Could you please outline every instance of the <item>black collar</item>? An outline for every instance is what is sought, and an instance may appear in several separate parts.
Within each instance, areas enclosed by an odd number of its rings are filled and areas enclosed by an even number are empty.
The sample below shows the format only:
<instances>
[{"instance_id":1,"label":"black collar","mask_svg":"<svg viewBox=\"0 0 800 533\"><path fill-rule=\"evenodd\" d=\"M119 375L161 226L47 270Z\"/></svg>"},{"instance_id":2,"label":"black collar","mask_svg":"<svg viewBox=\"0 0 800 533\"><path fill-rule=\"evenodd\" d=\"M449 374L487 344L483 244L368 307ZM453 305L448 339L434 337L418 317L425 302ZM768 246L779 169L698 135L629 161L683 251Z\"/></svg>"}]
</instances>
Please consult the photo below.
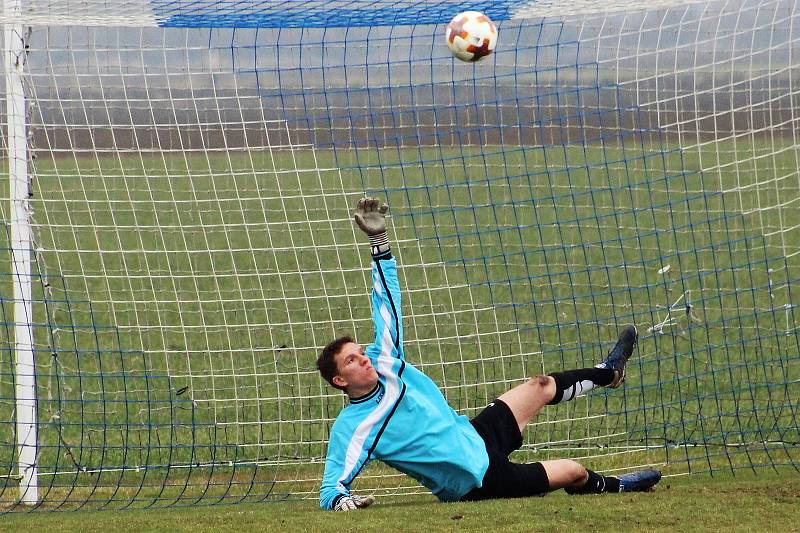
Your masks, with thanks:
<instances>
[{"instance_id":1,"label":"black collar","mask_svg":"<svg viewBox=\"0 0 800 533\"><path fill-rule=\"evenodd\" d=\"M380 380L376 385L371 391L366 394L356 398L349 398L349 403L352 404L362 403L374 397L378 392L380 388Z\"/></svg>"}]
</instances>

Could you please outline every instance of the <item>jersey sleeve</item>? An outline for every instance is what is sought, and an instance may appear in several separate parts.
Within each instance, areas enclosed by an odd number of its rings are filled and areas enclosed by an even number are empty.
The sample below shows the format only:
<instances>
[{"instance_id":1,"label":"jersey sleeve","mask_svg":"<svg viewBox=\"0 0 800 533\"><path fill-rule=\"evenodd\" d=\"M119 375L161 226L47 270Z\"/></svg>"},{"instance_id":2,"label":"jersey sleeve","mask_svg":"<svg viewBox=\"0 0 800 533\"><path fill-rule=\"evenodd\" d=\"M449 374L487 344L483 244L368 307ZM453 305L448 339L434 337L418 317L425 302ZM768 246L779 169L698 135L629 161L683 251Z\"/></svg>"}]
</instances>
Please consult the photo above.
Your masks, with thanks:
<instances>
[{"instance_id":1,"label":"jersey sleeve","mask_svg":"<svg viewBox=\"0 0 800 533\"><path fill-rule=\"evenodd\" d=\"M347 435L338 425L334 424L328 446L323 477L320 489L320 509L333 509L337 501L342 497L350 495L350 486L357 475L366 465L369 459L369 455L357 435Z\"/></svg>"},{"instance_id":2,"label":"jersey sleeve","mask_svg":"<svg viewBox=\"0 0 800 533\"><path fill-rule=\"evenodd\" d=\"M397 273L397 265L396 260L388 250L387 252L373 257L372 270L373 289L371 298L372 304L372 315L375 332L374 343L367 348L368 355L374 358L380 355L385 355L402 359L404 357L403 346L401 294Z\"/></svg>"}]
</instances>

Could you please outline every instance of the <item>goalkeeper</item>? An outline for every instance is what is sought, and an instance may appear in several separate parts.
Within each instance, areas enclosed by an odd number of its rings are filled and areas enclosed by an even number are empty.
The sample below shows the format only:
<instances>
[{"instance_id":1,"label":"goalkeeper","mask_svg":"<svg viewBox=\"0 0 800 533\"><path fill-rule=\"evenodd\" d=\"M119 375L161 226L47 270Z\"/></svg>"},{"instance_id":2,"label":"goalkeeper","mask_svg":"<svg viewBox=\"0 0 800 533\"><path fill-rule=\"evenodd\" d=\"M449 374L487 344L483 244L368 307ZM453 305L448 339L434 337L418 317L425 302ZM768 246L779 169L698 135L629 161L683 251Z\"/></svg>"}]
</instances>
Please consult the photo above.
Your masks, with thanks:
<instances>
[{"instance_id":1,"label":"goalkeeper","mask_svg":"<svg viewBox=\"0 0 800 533\"><path fill-rule=\"evenodd\" d=\"M561 459L524 464L512 463L507 456L522 445L522 430L545 405L568 401L597 387L617 387L623 382L625 365L637 341L636 329L632 325L623 330L616 345L602 362L595 367L537 376L503 394L471 420L459 415L450 407L433 381L405 360L403 349L401 299L395 260L391 255L384 216L389 207L373 198L361 198L354 216L358 227L369 236L372 255L372 312L376 339L365 350L350 337L338 338L326 346L317 360L318 370L328 383L347 394L350 403L340 413L332 426L320 496L321 508L345 511L367 507L375 498L352 495L349 490L351 483L371 460L378 459L417 480L443 501L460 501L533 496L563 488L570 494L641 491L650 490L661 478L660 471L644 470L616 477L602 476L571 460Z\"/></svg>"}]
</instances>

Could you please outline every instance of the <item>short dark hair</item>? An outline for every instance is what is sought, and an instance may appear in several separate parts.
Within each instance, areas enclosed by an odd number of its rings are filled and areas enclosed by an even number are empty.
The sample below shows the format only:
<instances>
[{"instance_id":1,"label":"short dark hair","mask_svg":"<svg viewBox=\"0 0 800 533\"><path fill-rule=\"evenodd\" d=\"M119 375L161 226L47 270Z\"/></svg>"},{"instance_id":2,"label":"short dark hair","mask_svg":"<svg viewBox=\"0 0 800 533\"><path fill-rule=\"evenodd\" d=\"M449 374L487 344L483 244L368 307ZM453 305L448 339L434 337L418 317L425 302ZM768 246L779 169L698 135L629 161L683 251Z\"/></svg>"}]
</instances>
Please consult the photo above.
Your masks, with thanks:
<instances>
[{"instance_id":1,"label":"short dark hair","mask_svg":"<svg viewBox=\"0 0 800 533\"><path fill-rule=\"evenodd\" d=\"M351 336L345 335L334 340L324 347L317 360L317 367L322 377L333 387L340 390L345 390L345 388L334 384L332 380L338 373L335 357L342 349L346 344L354 342Z\"/></svg>"}]
</instances>

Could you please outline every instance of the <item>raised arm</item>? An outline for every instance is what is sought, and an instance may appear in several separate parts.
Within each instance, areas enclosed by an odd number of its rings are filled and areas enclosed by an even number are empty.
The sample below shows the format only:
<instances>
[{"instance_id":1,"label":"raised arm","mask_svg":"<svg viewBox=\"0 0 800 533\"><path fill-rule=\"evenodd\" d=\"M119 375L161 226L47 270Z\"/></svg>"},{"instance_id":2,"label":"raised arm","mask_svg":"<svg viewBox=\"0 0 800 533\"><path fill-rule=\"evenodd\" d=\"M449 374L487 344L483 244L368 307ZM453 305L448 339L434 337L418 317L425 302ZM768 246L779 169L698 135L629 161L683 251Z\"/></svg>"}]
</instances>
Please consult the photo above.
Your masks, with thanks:
<instances>
[{"instance_id":1,"label":"raised arm","mask_svg":"<svg viewBox=\"0 0 800 533\"><path fill-rule=\"evenodd\" d=\"M373 288L371 297L372 303L372 314L375 332L375 342L367 348L368 354L374 358L381 354L403 359L401 294L397 274L397 266L391 252L386 229L385 215L389 206L374 198L362 198L358 203L354 216L355 221L361 230L368 235L371 247Z\"/></svg>"},{"instance_id":2,"label":"raised arm","mask_svg":"<svg viewBox=\"0 0 800 533\"><path fill-rule=\"evenodd\" d=\"M395 260L392 256L386 231L385 215L389 207L374 198L361 198L358 203L354 215L355 223L369 238L372 257L372 313L375 330L375 342L367 347L366 351L377 371L381 372L386 384L380 400L367 411L347 408L340 413L331 430L323 478L320 488L320 508L347 511L366 507L374 501L373 496L357 496L350 493L350 485L371 459L371 455L396 404L402 396L405 385L398 383L396 366L402 367L405 363L387 360L386 357L402 358L402 319L400 309L400 293Z\"/></svg>"}]
</instances>

